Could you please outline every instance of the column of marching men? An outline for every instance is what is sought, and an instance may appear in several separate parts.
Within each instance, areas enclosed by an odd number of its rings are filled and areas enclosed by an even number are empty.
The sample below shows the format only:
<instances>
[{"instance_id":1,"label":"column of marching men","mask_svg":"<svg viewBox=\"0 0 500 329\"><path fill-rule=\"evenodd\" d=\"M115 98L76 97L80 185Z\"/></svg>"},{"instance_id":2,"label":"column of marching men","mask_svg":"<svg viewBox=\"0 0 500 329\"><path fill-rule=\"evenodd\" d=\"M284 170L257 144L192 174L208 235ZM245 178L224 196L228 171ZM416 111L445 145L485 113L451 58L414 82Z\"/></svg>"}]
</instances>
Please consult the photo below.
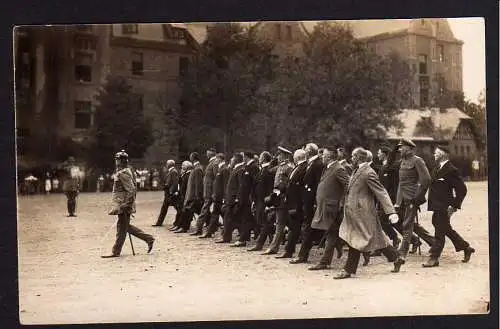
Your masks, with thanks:
<instances>
[{"instance_id":1,"label":"column of marching men","mask_svg":"<svg viewBox=\"0 0 500 329\"><path fill-rule=\"evenodd\" d=\"M394 148L384 144L378 150L377 156L382 165L376 166L371 152L361 147L354 148L349 160L344 147L318 149L316 144L310 143L292 152L278 145L276 158L267 150L258 155L251 152L237 152L230 159L210 148L206 154L209 161L205 169L200 163L200 156L197 152L190 153L190 161L182 161L180 174L173 159L166 161L164 173L164 200L154 227L162 226L169 208L173 207L176 211L175 220L168 229L176 234L187 233L202 239L211 239L221 228L221 238L214 243L228 244L232 247L245 247L254 240L249 252L263 251L262 255L276 255L276 258L289 259L290 264L307 263L313 245L324 247L324 253L318 263L308 270L324 270L331 265L335 251L341 259L344 247L349 248L345 265L335 279L349 278L356 273L361 254L364 266L368 265L371 256L384 255L393 265L392 272L399 272L409 253L415 253L421 247L421 239L430 246L429 258L424 267L438 267L446 236L451 240L457 252L464 251L464 262L468 262L475 251L451 226L450 219L460 207L468 191L457 169L449 161L449 149L444 144L435 148L436 166L431 175L423 160L415 154L415 145L411 140L403 139ZM119 257L127 232L144 240L148 245L148 253L153 248L154 237L129 224L135 208L135 176L128 166L128 155L122 151L115 156L117 168L113 190L114 209L109 214L118 215L117 238L112 254L104 257ZM428 210L433 211L432 222L435 229L434 237L418 223L419 208L427 201ZM237 240L233 242L233 231L237 230ZM296 246L300 242L298 253Z\"/></svg>"}]
</instances>

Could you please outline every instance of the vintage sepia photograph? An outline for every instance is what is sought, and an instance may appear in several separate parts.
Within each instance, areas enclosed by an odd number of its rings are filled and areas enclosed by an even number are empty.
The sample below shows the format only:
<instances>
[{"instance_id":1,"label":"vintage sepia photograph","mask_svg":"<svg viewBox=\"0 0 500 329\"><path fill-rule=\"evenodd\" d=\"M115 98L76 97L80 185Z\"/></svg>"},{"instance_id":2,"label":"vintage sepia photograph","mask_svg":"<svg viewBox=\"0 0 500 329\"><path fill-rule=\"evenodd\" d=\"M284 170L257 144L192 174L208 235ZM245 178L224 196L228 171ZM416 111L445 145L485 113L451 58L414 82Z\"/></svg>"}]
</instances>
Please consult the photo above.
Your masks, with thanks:
<instances>
[{"instance_id":1,"label":"vintage sepia photograph","mask_svg":"<svg viewBox=\"0 0 500 329\"><path fill-rule=\"evenodd\" d=\"M163 23L56 25L24 25L13 28L16 135L19 320L22 325L256 320L486 314L490 311L490 278L488 216L488 166L486 120L485 24L483 18L422 18L406 19Z\"/></svg>"}]
</instances>

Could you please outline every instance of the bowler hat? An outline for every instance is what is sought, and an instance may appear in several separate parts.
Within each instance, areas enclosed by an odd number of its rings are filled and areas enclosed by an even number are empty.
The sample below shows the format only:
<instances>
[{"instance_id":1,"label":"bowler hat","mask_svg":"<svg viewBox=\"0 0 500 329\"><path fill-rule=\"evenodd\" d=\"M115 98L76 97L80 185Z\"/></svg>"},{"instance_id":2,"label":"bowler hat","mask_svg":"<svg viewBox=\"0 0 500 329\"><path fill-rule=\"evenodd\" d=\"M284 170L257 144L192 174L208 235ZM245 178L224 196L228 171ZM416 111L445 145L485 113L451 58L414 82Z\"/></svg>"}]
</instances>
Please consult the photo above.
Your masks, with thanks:
<instances>
[{"instance_id":1,"label":"bowler hat","mask_svg":"<svg viewBox=\"0 0 500 329\"><path fill-rule=\"evenodd\" d=\"M405 146L403 145L409 146L414 148L415 146L416 148L416 144L412 141L409 139L403 138L403 140L402 138L398 144L398 146Z\"/></svg>"}]
</instances>

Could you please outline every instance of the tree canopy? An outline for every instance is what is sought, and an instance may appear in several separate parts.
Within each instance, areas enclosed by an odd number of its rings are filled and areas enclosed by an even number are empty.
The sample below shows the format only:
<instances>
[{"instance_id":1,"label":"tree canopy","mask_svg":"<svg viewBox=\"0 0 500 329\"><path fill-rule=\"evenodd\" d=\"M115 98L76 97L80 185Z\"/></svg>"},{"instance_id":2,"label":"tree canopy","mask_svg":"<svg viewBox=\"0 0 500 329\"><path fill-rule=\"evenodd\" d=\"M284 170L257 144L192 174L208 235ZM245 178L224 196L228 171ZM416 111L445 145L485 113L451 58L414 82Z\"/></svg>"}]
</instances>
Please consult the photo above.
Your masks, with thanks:
<instances>
[{"instance_id":1,"label":"tree canopy","mask_svg":"<svg viewBox=\"0 0 500 329\"><path fill-rule=\"evenodd\" d=\"M90 153L90 161L99 168L106 169L112 169L114 165L113 154L122 149L126 150L131 158L141 158L144 154L146 150L153 142L151 123L145 116L142 109L142 99L137 95L132 92L132 88L123 77L115 76L109 76L106 83L97 96L98 105L95 110L94 123L92 131L94 141Z\"/></svg>"}]
</instances>

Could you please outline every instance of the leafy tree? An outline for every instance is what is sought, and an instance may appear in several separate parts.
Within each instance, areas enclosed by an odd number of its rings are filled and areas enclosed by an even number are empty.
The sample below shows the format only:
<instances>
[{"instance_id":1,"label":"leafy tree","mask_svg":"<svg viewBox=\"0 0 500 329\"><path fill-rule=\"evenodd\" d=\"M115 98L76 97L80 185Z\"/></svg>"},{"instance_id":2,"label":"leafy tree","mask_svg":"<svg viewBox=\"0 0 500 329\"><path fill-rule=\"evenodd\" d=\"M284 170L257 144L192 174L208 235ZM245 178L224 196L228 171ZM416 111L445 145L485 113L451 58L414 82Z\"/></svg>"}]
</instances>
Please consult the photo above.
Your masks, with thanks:
<instances>
[{"instance_id":1,"label":"leafy tree","mask_svg":"<svg viewBox=\"0 0 500 329\"><path fill-rule=\"evenodd\" d=\"M291 127L301 140L313 139L328 145L340 142L348 144L363 144L370 134L380 134L390 126L401 124L395 116L410 102L410 71L408 65L395 54L383 57L372 52L361 42L354 38L351 30L344 25L321 22L314 29L304 44L305 57L298 60L287 60L280 68L277 80L274 84L274 93L285 93L287 102Z\"/></svg>"},{"instance_id":2,"label":"leafy tree","mask_svg":"<svg viewBox=\"0 0 500 329\"><path fill-rule=\"evenodd\" d=\"M220 131L224 138L224 148L227 153L233 149L233 141L235 133L240 132L240 124L256 110L251 106L255 103L253 97L265 79L271 58L272 45L263 40L259 39L253 28L246 28L238 24L230 23L216 25L208 29L207 40L202 44L196 70L186 77L183 84L183 100L182 121L193 125L204 126L208 129L214 128Z\"/></svg>"},{"instance_id":3,"label":"leafy tree","mask_svg":"<svg viewBox=\"0 0 500 329\"><path fill-rule=\"evenodd\" d=\"M95 166L102 169L109 170L114 167L113 154L121 149L125 149L131 158L141 158L153 141L151 122L147 119L142 111L142 106L138 101L138 97L132 92L132 88L123 77L115 76L109 76L106 83L97 96L98 105L95 112L94 126L92 131L94 140L90 153L90 162Z\"/></svg>"}]
</instances>

